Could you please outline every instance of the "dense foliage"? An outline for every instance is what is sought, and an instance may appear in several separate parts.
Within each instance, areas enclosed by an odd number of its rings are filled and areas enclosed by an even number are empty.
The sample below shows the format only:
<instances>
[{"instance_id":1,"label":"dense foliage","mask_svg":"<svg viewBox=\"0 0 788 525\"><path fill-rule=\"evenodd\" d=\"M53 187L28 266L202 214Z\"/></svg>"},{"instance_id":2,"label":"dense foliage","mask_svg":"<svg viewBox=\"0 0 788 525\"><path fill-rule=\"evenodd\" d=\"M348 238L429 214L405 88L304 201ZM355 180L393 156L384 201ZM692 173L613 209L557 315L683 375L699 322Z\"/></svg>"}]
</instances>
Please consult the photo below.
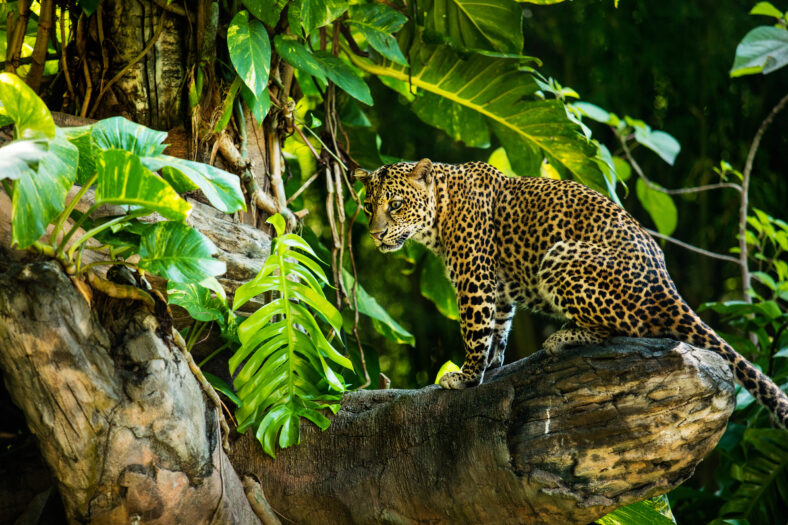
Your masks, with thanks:
<instances>
[{"instance_id":1,"label":"dense foliage","mask_svg":"<svg viewBox=\"0 0 788 525\"><path fill-rule=\"evenodd\" d=\"M298 236L289 231L285 218L274 218L278 240L258 276L228 299L214 278L223 272L210 241L184 223L189 204L178 194L199 188L215 208L230 213L245 206L238 177L211 166L164 155L164 134L115 116L84 128L58 128L36 93L10 73L0 76L0 125L13 123L13 142L0 149L0 177L14 204L14 243L57 257L75 275L137 255L133 267L168 278L169 303L184 307L196 321L184 334L190 349L208 325L215 324L226 342L208 357L229 349L233 386L210 374L209 380L236 403L239 429L254 428L267 453L298 442L299 416L327 427L321 408L335 409L344 389L376 386L379 371L391 377L395 386L421 386L432 381L442 363L462 360L455 296L439 259L416 244L391 257L376 253L366 237L360 185L352 183L349 167L429 157L434 161L486 160L511 176L571 177L617 200L663 237L673 235L713 250L710 258L666 243L669 267L690 304L702 303L728 341L782 385L788 384L788 226L781 218L788 195L783 158L788 146L785 112L753 143L759 124L785 102L788 45L787 14L768 2L713 3L577 2L451 1L252 0L217 4L222 44L216 64L202 59L191 65L186 91L192 116L211 103L209 79L220 78L225 91L209 127L214 135L244 129L244 108L261 124L275 112L289 114L293 130L283 145L290 175L284 185L289 208L312 210ZM766 413L742 390L731 425L701 475L669 495L679 523L732 519L771 524L788 501L788 456L785 433L771 428ZM555 326L526 314L516 320L507 361L529 354ZM672 522L666 499L632 506L605 518L603 523ZM95 221L74 207L94 183L96 204L123 205L128 213ZM34 3L33 23L51 8L62 18L94 17L98 3L82 1L67 11L48 2ZM287 101L271 97L270 85L281 85L279 59L293 70L295 90ZM59 63L49 59L40 73L32 66L17 69L31 87L42 74L59 72ZM262 293L268 304L244 320L236 309ZM15 34L10 26L0 33L0 52L12 58ZM76 38L61 27L50 52ZM95 263L81 263L86 246L103 254ZM35 42L35 22L20 38L31 50ZM0 8L3 21L21 4L11 1ZM140 220L154 212L168 220L155 223ZM50 224L55 226L47 241L39 242ZM66 199L75 182L83 189ZM325 187L311 183L323 174ZM88 233L72 240L80 226Z\"/></svg>"}]
</instances>

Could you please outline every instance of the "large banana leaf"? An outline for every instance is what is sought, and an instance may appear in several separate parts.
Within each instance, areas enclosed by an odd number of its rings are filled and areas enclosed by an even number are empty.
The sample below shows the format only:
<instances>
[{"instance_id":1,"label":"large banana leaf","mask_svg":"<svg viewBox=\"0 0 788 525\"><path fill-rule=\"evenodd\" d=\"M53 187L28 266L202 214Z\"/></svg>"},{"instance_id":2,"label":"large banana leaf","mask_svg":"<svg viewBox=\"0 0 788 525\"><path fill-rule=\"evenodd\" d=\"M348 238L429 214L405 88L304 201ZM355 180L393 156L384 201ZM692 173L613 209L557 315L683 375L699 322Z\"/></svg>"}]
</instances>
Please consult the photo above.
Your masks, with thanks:
<instances>
[{"instance_id":1,"label":"large banana leaf","mask_svg":"<svg viewBox=\"0 0 788 525\"><path fill-rule=\"evenodd\" d=\"M313 259L314 253L307 243L294 234L284 234L284 220L277 215L268 220L274 225L278 235L274 249L256 277L236 290L236 308L260 293L275 292L274 298L241 323L237 332L242 345L228 361L241 404L236 413L240 432L256 425L256 436L267 453L274 457L276 441L283 448L298 443L300 438L300 417L305 417L324 430L330 421L318 411L325 408L336 409L337 405L321 405L316 401L336 401L345 389L345 383L327 361L352 369L351 361L338 352L327 339L315 318L315 314L338 332L342 325L342 316L325 298L320 284L329 282L323 271Z\"/></svg>"},{"instance_id":2,"label":"large banana leaf","mask_svg":"<svg viewBox=\"0 0 788 525\"><path fill-rule=\"evenodd\" d=\"M410 56L412 69L387 61L377 63L348 53L354 64L369 73L408 82L423 91L451 101L458 116L446 117L446 107L435 104L421 106L417 112L422 119L445 130L452 136L461 136L463 132L459 124L473 113L481 114L490 123L513 161L521 157L521 150L539 151L553 163L579 181L607 194L607 184L596 155L597 148L581 134L579 126L570 120L562 103L556 100L534 100L533 96L538 88L531 75L521 70L521 60L481 54L462 56L446 45L429 45L422 43L412 49Z\"/></svg>"},{"instance_id":3,"label":"large banana leaf","mask_svg":"<svg viewBox=\"0 0 788 525\"><path fill-rule=\"evenodd\" d=\"M423 14L423 23L426 28L437 35L448 37L451 42L460 47L468 49L484 49L519 54L523 47L522 19L523 9L511 0L420 0L418 4L418 12Z\"/></svg>"}]
</instances>

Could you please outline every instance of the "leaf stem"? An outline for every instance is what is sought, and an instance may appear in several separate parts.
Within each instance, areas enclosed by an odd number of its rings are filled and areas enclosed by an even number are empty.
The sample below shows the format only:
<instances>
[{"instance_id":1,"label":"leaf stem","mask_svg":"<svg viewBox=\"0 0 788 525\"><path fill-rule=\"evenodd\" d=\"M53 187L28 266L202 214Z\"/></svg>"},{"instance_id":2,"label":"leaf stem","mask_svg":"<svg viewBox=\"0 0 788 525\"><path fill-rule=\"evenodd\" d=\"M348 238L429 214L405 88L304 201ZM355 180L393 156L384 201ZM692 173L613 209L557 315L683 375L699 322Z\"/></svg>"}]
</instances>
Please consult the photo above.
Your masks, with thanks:
<instances>
[{"instance_id":1,"label":"leaf stem","mask_svg":"<svg viewBox=\"0 0 788 525\"><path fill-rule=\"evenodd\" d=\"M77 248L84 243L97 234L116 224L141 216L151 213L146 209L141 210L137 210L121 217L116 218L94 228L88 231L81 237L69 248L68 255L70 259Z\"/></svg>"},{"instance_id":2,"label":"leaf stem","mask_svg":"<svg viewBox=\"0 0 788 525\"><path fill-rule=\"evenodd\" d=\"M65 234L61 240L57 247L57 253L61 254L64 252L66 245L70 239L74 234L98 207L100 205L94 204L79 218Z\"/></svg>"},{"instance_id":3,"label":"leaf stem","mask_svg":"<svg viewBox=\"0 0 788 525\"><path fill-rule=\"evenodd\" d=\"M69 203L65 209L60 215L50 236L50 244L54 247L57 241L57 237L63 225L84 195L88 190L96 181L99 175L96 173L85 183L79 191ZM63 249L64 245L58 248L60 252Z\"/></svg>"},{"instance_id":4,"label":"leaf stem","mask_svg":"<svg viewBox=\"0 0 788 525\"><path fill-rule=\"evenodd\" d=\"M206 363L212 359L222 351L229 347L232 344L229 341L224 344L215 350L199 363L198 365L201 369Z\"/></svg>"}]
</instances>

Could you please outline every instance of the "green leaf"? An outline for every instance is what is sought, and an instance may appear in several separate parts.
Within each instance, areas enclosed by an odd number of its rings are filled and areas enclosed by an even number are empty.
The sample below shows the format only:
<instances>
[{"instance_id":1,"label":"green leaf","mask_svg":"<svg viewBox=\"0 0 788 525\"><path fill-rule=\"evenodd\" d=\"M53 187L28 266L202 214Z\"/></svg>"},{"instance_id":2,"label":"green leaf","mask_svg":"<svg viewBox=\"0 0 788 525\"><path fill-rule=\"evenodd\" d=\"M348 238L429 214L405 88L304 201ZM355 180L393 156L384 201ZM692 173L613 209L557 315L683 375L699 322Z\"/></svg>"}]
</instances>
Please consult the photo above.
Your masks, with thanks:
<instances>
[{"instance_id":1,"label":"green leaf","mask_svg":"<svg viewBox=\"0 0 788 525\"><path fill-rule=\"evenodd\" d=\"M746 518L752 523L772 523L775 516L783 516L785 492L788 487L788 442L785 438L785 430L748 428L744 433L743 442L746 454L746 461L732 471L733 477L741 483L730 499L720 510L720 518Z\"/></svg>"},{"instance_id":2,"label":"green leaf","mask_svg":"<svg viewBox=\"0 0 788 525\"><path fill-rule=\"evenodd\" d=\"M0 179L6 179L15 180L25 176L31 176L39 160L47 154L48 142L41 140L18 140L0 148Z\"/></svg>"},{"instance_id":3,"label":"green leaf","mask_svg":"<svg viewBox=\"0 0 788 525\"><path fill-rule=\"evenodd\" d=\"M355 65L372 74L386 76L409 82L415 87L444 98L481 114L490 122L505 148L515 170L522 175L517 156L523 151L537 151L551 156L552 163L560 165L575 178L592 187L604 192L607 185L605 178L595 159L596 147L581 134L579 126L570 120L562 103L556 100L529 100L538 89L531 75L520 70L522 60L492 57L476 54L463 58L449 47L422 44L414 47L411 57L411 70L388 61L378 65L357 56L350 56ZM538 173L539 162L528 162L526 167L529 171L535 167Z\"/></svg>"},{"instance_id":4,"label":"green leaf","mask_svg":"<svg viewBox=\"0 0 788 525\"><path fill-rule=\"evenodd\" d=\"M26 248L36 241L45 233L47 225L55 219L64 209L67 192L74 185L79 154L77 148L68 142L59 132L49 144L49 151L39 159L37 172L30 171L18 179L15 185L12 202L12 241L22 249Z\"/></svg>"},{"instance_id":5,"label":"green leaf","mask_svg":"<svg viewBox=\"0 0 788 525\"><path fill-rule=\"evenodd\" d=\"M165 217L174 220L184 220L191 206L178 195L169 184L148 170L137 155L124 150L110 149L101 152L98 157L97 167L98 181L96 192L96 204L115 204L139 206L159 213Z\"/></svg>"},{"instance_id":6,"label":"green leaf","mask_svg":"<svg viewBox=\"0 0 788 525\"><path fill-rule=\"evenodd\" d=\"M158 223L142 236L139 253L140 257L139 266L155 274L176 282L185 283L200 282L209 277L220 275L226 272L226 267L225 263L211 257L217 250L213 243L201 233L182 223L166 221Z\"/></svg>"},{"instance_id":7,"label":"green leaf","mask_svg":"<svg viewBox=\"0 0 788 525\"><path fill-rule=\"evenodd\" d=\"M440 378L447 373L453 372L457 372L461 370L461 368L453 362L449 360L444 363L440 368L437 374L435 379L434 384L439 384Z\"/></svg>"},{"instance_id":8,"label":"green leaf","mask_svg":"<svg viewBox=\"0 0 788 525\"><path fill-rule=\"evenodd\" d=\"M369 105L373 105L373 100L369 88L356 69L334 56L327 52L319 51L314 54L315 58L319 61L328 79L335 83L340 88L358 100Z\"/></svg>"},{"instance_id":9,"label":"green leaf","mask_svg":"<svg viewBox=\"0 0 788 525\"><path fill-rule=\"evenodd\" d=\"M424 13L424 25L430 31L447 37L457 46L468 49L484 49L516 54L521 53L523 48L522 19L523 9L514 2L495 0L427 0L419 3L419 11Z\"/></svg>"},{"instance_id":10,"label":"green leaf","mask_svg":"<svg viewBox=\"0 0 788 525\"><path fill-rule=\"evenodd\" d=\"M95 123L91 132L91 138L94 146L100 150L121 149L141 157L161 155L166 147L163 143L167 136L166 132L153 130L122 117L112 117Z\"/></svg>"},{"instance_id":11,"label":"green leaf","mask_svg":"<svg viewBox=\"0 0 788 525\"><path fill-rule=\"evenodd\" d=\"M467 146L485 148L490 146L490 134L483 115L471 109L461 105L441 96L427 92L416 98L411 108L417 116L425 122L443 130L454 140L464 142Z\"/></svg>"},{"instance_id":12,"label":"green leaf","mask_svg":"<svg viewBox=\"0 0 788 525\"><path fill-rule=\"evenodd\" d=\"M322 83L326 83L326 78L321 65L313 55L311 51L298 41L296 37L292 35L277 35L274 39L274 45L278 54L290 65L315 77Z\"/></svg>"},{"instance_id":13,"label":"green leaf","mask_svg":"<svg viewBox=\"0 0 788 525\"><path fill-rule=\"evenodd\" d=\"M373 319L373 325L377 331L386 337L398 343L415 346L415 337L392 318L379 304L374 297L370 296L359 283L356 289L358 308L359 312ZM348 271L343 269L342 275L345 286L347 290L351 291L354 282L353 277Z\"/></svg>"},{"instance_id":14,"label":"green leaf","mask_svg":"<svg viewBox=\"0 0 788 525\"><path fill-rule=\"evenodd\" d=\"M454 288L447 276L444 264L441 259L429 251L426 256L421 275L420 284L422 295L433 301L441 314L452 320L459 320L458 306L456 293Z\"/></svg>"},{"instance_id":15,"label":"green leaf","mask_svg":"<svg viewBox=\"0 0 788 525\"><path fill-rule=\"evenodd\" d=\"M570 105L579 111L580 111L581 115L601 123L608 124L615 126L619 119L613 114L593 104L586 102L575 102Z\"/></svg>"},{"instance_id":16,"label":"green leaf","mask_svg":"<svg viewBox=\"0 0 788 525\"><path fill-rule=\"evenodd\" d=\"M187 283L182 283L170 281L167 286L167 293L168 303L179 306L185 309L193 319L204 322L217 321L223 321L228 312L228 308L226 300L222 301L219 297L213 297L209 289L193 282Z\"/></svg>"},{"instance_id":17,"label":"green leaf","mask_svg":"<svg viewBox=\"0 0 788 525\"><path fill-rule=\"evenodd\" d=\"M268 90L264 90L264 91L255 96L244 84L241 91L241 95L246 105L251 109L253 117L254 117L260 127L271 106L270 96Z\"/></svg>"},{"instance_id":18,"label":"green leaf","mask_svg":"<svg viewBox=\"0 0 788 525\"><path fill-rule=\"evenodd\" d=\"M226 213L230 213L242 209L246 209L244 196L240 186L239 177L235 175L207 164L200 163L166 155L142 158L142 163L149 169L153 171L161 169L164 177L169 180L171 179L171 171L175 171L196 185L215 208Z\"/></svg>"},{"instance_id":19,"label":"green leaf","mask_svg":"<svg viewBox=\"0 0 788 525\"><path fill-rule=\"evenodd\" d=\"M92 143L92 132L94 125L86 125L87 126L60 128L66 139L78 149L79 153L79 160L76 180L77 184L84 184L96 171L95 160Z\"/></svg>"},{"instance_id":20,"label":"green leaf","mask_svg":"<svg viewBox=\"0 0 788 525\"><path fill-rule=\"evenodd\" d=\"M202 372L205 378L214 389L228 397L237 406L241 406L241 401L235 393L230 385L228 384L222 379L215 375L208 372Z\"/></svg>"},{"instance_id":21,"label":"green leaf","mask_svg":"<svg viewBox=\"0 0 788 525\"><path fill-rule=\"evenodd\" d=\"M227 41L231 62L246 85L253 93L260 93L267 89L271 57L271 49L268 34L262 23L254 19L250 20L248 11L240 11L233 18L227 31Z\"/></svg>"},{"instance_id":22,"label":"green leaf","mask_svg":"<svg viewBox=\"0 0 788 525\"><path fill-rule=\"evenodd\" d=\"M761 26L749 31L736 48L734 63L730 73L730 77L737 77L749 74L761 73L768 74L788 64L788 30L783 28L767 26Z\"/></svg>"},{"instance_id":23,"label":"green leaf","mask_svg":"<svg viewBox=\"0 0 788 525\"><path fill-rule=\"evenodd\" d=\"M761 1L756 4L751 10L748 14L755 15L761 15L768 16L780 19L783 17L783 13L770 3L765 1Z\"/></svg>"},{"instance_id":24,"label":"green leaf","mask_svg":"<svg viewBox=\"0 0 788 525\"><path fill-rule=\"evenodd\" d=\"M393 9L383 4L367 4L350 6L349 17L351 26L360 32L370 46L380 53L383 57L400 64L407 65L407 60L403 55L396 40L392 34L400 30L407 20L405 16Z\"/></svg>"},{"instance_id":25,"label":"green leaf","mask_svg":"<svg viewBox=\"0 0 788 525\"><path fill-rule=\"evenodd\" d=\"M278 23L281 12L289 0L243 0L244 6L257 18L261 20L266 24L273 27Z\"/></svg>"},{"instance_id":26,"label":"green leaf","mask_svg":"<svg viewBox=\"0 0 788 525\"><path fill-rule=\"evenodd\" d=\"M0 101L3 111L14 123L14 140L53 139L55 136L55 124L47 107L31 88L26 85L18 76L10 73L0 73Z\"/></svg>"},{"instance_id":27,"label":"green leaf","mask_svg":"<svg viewBox=\"0 0 788 525\"><path fill-rule=\"evenodd\" d=\"M596 523L600 525L675 525L675 520L664 515L655 505L651 500L647 500L621 507L597 520ZM669 506L667 511L670 512Z\"/></svg>"},{"instance_id":28,"label":"green leaf","mask_svg":"<svg viewBox=\"0 0 788 525\"><path fill-rule=\"evenodd\" d=\"M680 151L680 144L674 137L662 131L654 131L641 120L633 119L629 117L625 117L627 124L634 128L635 134L635 140L655 152L667 163L673 165L676 157Z\"/></svg>"},{"instance_id":29,"label":"green leaf","mask_svg":"<svg viewBox=\"0 0 788 525\"><path fill-rule=\"evenodd\" d=\"M671 197L666 193L653 189L646 184L642 179L638 179L636 185L636 193L641 203L653 220L659 232L665 235L671 235L677 226L677 210Z\"/></svg>"},{"instance_id":30,"label":"green leaf","mask_svg":"<svg viewBox=\"0 0 788 525\"><path fill-rule=\"evenodd\" d=\"M317 28L327 25L340 16L345 12L348 6L348 2L341 0L301 0L300 7L300 12L301 22L308 36Z\"/></svg>"}]
</instances>

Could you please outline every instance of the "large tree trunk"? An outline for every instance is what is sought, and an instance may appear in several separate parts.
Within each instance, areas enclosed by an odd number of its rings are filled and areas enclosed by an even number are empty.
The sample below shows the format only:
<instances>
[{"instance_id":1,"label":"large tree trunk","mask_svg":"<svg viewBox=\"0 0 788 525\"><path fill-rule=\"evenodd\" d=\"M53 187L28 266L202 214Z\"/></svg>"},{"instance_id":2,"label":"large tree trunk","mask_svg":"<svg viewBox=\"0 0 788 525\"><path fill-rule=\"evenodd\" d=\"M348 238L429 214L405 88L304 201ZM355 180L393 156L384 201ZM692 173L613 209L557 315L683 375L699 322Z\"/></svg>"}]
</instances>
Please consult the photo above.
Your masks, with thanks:
<instances>
[{"instance_id":1,"label":"large tree trunk","mask_svg":"<svg viewBox=\"0 0 788 525\"><path fill-rule=\"evenodd\" d=\"M723 432L734 401L728 366L713 353L666 340L630 340L571 350L555 358L539 353L490 375L482 386L462 391L444 391L434 386L419 390L366 391L348 394L328 431L321 433L305 421L301 445L279 452L276 461L268 458L250 434L232 443L231 467L221 449L216 410L195 381L183 354L162 334L155 317L131 304L105 301L94 311L55 262L24 264L4 260L0 277L0 366L8 390L23 412L55 477L70 521L112 523L140 519L139 523L256 523L237 476L251 472L261 480L266 497L276 511L295 523L544 522L586 523L615 507L669 490L687 478Z\"/></svg>"}]
</instances>

